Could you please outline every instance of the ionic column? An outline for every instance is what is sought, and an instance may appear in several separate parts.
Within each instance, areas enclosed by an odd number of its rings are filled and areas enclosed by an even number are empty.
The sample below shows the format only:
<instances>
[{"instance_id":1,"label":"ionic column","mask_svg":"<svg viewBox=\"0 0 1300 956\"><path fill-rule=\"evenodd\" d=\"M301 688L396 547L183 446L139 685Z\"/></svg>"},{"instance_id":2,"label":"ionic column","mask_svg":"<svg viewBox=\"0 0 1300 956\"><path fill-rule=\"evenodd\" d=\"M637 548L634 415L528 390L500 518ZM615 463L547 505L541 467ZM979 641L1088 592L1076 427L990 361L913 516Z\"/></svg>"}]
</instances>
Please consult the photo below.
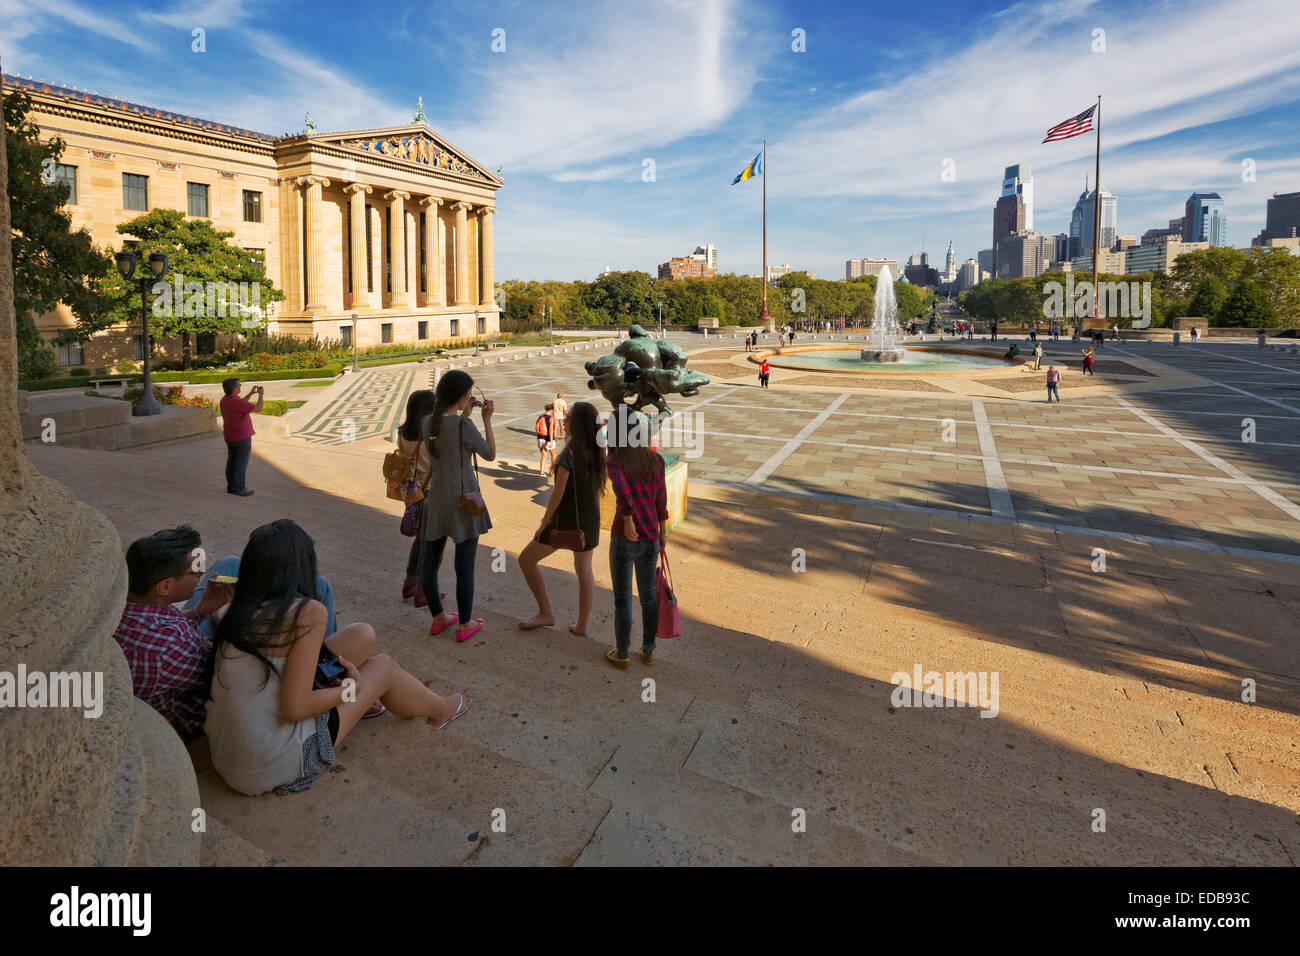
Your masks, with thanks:
<instances>
[{"instance_id":1,"label":"ionic column","mask_svg":"<svg viewBox=\"0 0 1300 956\"><path fill-rule=\"evenodd\" d=\"M442 249L440 244L439 215L440 199L435 197L424 197L419 201L426 213L424 229L426 256L426 289L423 304L431 306L441 306L445 304L445 268Z\"/></svg>"},{"instance_id":2,"label":"ionic column","mask_svg":"<svg viewBox=\"0 0 1300 956\"><path fill-rule=\"evenodd\" d=\"M468 270L467 211L472 207L468 202L456 202L452 207L456 214L454 236L455 249L454 256L454 305L465 305L469 303Z\"/></svg>"},{"instance_id":3,"label":"ionic column","mask_svg":"<svg viewBox=\"0 0 1300 956\"><path fill-rule=\"evenodd\" d=\"M305 224L303 246L306 262L307 298L304 311L323 311L326 307L326 292L324 284L324 272L321 206L324 187L330 184L330 180L317 176L307 176L298 178L298 185L306 185L305 210Z\"/></svg>"},{"instance_id":4,"label":"ionic column","mask_svg":"<svg viewBox=\"0 0 1300 956\"><path fill-rule=\"evenodd\" d=\"M394 307L408 305L406 286L406 251L404 201L410 198L410 193L394 190L383 196L390 201L390 228L395 231L391 239L391 295L390 304Z\"/></svg>"},{"instance_id":5,"label":"ionic column","mask_svg":"<svg viewBox=\"0 0 1300 956\"><path fill-rule=\"evenodd\" d=\"M369 209L371 236L371 278L368 284L371 288L370 302L373 309L382 309L384 301L383 279L384 275L384 219L381 209L371 205Z\"/></svg>"},{"instance_id":6,"label":"ionic column","mask_svg":"<svg viewBox=\"0 0 1300 956\"><path fill-rule=\"evenodd\" d=\"M494 305L493 235L493 216L496 210L492 207L482 207L478 212L479 218L480 257L479 262L480 291L479 302L485 306Z\"/></svg>"},{"instance_id":7,"label":"ionic column","mask_svg":"<svg viewBox=\"0 0 1300 956\"><path fill-rule=\"evenodd\" d=\"M414 211L408 210L404 213L406 226L405 233L406 270L408 295L408 302L412 307L419 302L418 253L418 223Z\"/></svg>"},{"instance_id":8,"label":"ionic column","mask_svg":"<svg viewBox=\"0 0 1300 956\"><path fill-rule=\"evenodd\" d=\"M370 307L370 303L367 278L369 265L367 258L366 237L368 225L366 203L366 197L371 191L371 187L353 182L344 188L350 197L350 214L351 228L350 247L352 308Z\"/></svg>"}]
</instances>

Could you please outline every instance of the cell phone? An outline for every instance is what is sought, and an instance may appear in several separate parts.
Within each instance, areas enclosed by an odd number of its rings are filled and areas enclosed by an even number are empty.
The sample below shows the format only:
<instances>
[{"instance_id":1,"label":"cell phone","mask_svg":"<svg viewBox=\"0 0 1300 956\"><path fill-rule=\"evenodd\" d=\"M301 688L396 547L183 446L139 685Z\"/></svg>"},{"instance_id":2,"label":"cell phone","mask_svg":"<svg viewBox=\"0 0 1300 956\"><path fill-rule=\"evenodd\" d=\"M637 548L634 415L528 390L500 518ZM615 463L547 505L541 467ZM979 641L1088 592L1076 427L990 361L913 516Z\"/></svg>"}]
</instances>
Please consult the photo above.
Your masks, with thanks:
<instances>
[{"instance_id":1,"label":"cell phone","mask_svg":"<svg viewBox=\"0 0 1300 956\"><path fill-rule=\"evenodd\" d=\"M314 683L316 690L331 686L340 681L346 676L346 671L335 654L322 644L321 650L319 654Z\"/></svg>"},{"instance_id":2,"label":"cell phone","mask_svg":"<svg viewBox=\"0 0 1300 956\"><path fill-rule=\"evenodd\" d=\"M214 575L211 580L212 583L227 585L232 585L236 584L238 580L238 576L222 575Z\"/></svg>"}]
</instances>

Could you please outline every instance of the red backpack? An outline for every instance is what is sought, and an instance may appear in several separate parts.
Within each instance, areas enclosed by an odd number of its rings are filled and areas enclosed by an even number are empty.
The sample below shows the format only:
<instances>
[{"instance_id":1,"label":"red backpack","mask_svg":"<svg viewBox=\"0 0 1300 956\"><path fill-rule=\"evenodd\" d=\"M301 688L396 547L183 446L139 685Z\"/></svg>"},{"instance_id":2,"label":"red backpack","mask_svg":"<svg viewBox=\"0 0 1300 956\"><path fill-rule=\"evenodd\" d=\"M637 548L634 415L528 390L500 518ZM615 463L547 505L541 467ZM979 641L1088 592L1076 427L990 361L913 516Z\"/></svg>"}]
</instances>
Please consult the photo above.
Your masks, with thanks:
<instances>
[{"instance_id":1,"label":"red backpack","mask_svg":"<svg viewBox=\"0 0 1300 956\"><path fill-rule=\"evenodd\" d=\"M536 433L539 437L550 438L550 415L544 414L538 418L535 427Z\"/></svg>"}]
</instances>

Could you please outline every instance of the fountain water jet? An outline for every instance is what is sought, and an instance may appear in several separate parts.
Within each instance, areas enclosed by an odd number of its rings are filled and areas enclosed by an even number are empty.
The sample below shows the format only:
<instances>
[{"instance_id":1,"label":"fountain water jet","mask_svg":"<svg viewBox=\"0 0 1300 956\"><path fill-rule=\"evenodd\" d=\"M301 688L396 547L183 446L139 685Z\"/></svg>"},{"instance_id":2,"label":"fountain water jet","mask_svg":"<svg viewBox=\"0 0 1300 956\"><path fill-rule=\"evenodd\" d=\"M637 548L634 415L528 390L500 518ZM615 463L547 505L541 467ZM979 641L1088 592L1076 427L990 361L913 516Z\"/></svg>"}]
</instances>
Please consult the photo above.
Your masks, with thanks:
<instances>
[{"instance_id":1,"label":"fountain water jet","mask_svg":"<svg viewBox=\"0 0 1300 956\"><path fill-rule=\"evenodd\" d=\"M862 361L887 362L901 362L906 356L906 350L901 347L902 335L898 322L898 309L894 291L892 275L887 266L882 268L877 278L874 302L874 317L868 338L868 347L859 350Z\"/></svg>"}]
</instances>

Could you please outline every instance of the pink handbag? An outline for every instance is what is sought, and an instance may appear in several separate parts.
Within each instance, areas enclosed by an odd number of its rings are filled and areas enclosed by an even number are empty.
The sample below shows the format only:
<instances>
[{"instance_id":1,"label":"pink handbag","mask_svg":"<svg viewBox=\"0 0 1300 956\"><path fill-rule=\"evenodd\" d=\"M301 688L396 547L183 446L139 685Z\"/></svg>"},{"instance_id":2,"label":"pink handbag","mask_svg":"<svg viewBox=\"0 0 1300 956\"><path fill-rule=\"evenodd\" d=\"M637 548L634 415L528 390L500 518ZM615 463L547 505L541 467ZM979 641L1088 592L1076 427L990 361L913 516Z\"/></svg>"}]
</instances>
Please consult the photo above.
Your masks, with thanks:
<instances>
[{"instance_id":1,"label":"pink handbag","mask_svg":"<svg viewBox=\"0 0 1300 956\"><path fill-rule=\"evenodd\" d=\"M680 615L676 599L671 582L671 573L665 549L661 547L659 565L656 570L656 592L658 604L658 618L656 640L680 637L682 633Z\"/></svg>"}]
</instances>

